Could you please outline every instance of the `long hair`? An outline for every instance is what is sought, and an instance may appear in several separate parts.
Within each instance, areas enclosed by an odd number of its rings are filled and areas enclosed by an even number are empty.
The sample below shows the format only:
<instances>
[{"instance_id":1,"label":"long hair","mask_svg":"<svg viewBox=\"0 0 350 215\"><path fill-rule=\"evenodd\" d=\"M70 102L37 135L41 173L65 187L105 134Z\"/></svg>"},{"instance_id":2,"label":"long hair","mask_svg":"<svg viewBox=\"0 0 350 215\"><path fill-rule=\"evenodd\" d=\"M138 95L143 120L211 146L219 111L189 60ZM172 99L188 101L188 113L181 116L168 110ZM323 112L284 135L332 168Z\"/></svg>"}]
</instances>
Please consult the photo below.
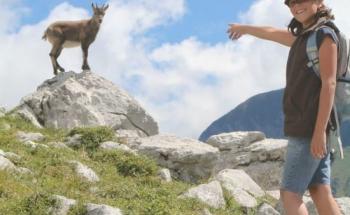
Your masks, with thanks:
<instances>
[{"instance_id":1,"label":"long hair","mask_svg":"<svg viewBox=\"0 0 350 215\"><path fill-rule=\"evenodd\" d=\"M334 16L331 11L331 9L322 4L322 5L318 10L314 18L314 25L321 17L325 17L330 20L334 20ZM303 26L302 23L301 23L294 18L293 18L289 24L288 26L288 30L295 36L297 36L301 34L303 30ZM285 0L285 4L289 5L289 0ZM312 0L314 1L318 1L323 4L323 0Z\"/></svg>"}]
</instances>

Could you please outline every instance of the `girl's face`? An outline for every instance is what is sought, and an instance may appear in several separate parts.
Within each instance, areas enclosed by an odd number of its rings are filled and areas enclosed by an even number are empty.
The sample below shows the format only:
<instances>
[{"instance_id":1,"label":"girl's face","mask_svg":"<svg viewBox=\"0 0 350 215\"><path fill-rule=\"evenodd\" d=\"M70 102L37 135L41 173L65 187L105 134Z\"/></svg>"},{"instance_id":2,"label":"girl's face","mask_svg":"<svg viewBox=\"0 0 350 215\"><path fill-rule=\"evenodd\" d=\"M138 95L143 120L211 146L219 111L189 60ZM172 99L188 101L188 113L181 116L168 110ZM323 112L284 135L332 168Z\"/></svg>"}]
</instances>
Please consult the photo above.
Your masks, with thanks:
<instances>
[{"instance_id":1,"label":"girl's face","mask_svg":"<svg viewBox=\"0 0 350 215\"><path fill-rule=\"evenodd\" d=\"M295 19L301 23L302 23L304 28L308 26L313 23L314 19L319 7L323 6L322 5L321 1L313 0L290 0L289 3L289 7L291 12Z\"/></svg>"}]
</instances>

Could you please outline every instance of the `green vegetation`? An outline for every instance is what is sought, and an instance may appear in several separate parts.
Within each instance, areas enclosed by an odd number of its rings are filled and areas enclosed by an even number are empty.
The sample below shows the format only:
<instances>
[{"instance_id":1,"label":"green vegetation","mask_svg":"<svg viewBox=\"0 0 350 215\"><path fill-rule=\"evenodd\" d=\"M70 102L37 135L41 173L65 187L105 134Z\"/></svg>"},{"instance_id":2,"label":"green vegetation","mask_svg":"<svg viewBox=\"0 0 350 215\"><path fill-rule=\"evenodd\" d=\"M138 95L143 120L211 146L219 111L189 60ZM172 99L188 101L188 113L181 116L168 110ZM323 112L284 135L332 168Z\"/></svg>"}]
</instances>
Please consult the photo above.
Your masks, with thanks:
<instances>
[{"instance_id":1,"label":"green vegetation","mask_svg":"<svg viewBox=\"0 0 350 215\"><path fill-rule=\"evenodd\" d=\"M87 151L92 152L96 151L101 143L106 141L110 141L114 139L114 133L112 129L104 126L99 126L101 127L96 127L90 128L92 127L82 128L77 128L73 129L69 132L69 136L72 136L77 134L81 135L81 139L82 147L86 149Z\"/></svg>"},{"instance_id":2,"label":"green vegetation","mask_svg":"<svg viewBox=\"0 0 350 215\"><path fill-rule=\"evenodd\" d=\"M33 174L23 174L0 171L0 214L13 215L37 215L46 214L49 209L56 202L51 198L54 194L77 200L78 204L70 210L69 215L82 215L86 213L85 203L104 204L120 208L125 215L192 215L201 214L202 210L209 207L193 199L183 199L177 197L195 185L175 180L169 184L161 181L157 175L159 168L154 161L144 156L137 156L131 153L116 151L108 151L99 149L99 144L104 141L115 140L114 133L111 129L105 127L72 129L72 131L49 129L38 129L20 118L5 116L0 119L0 125L8 124L11 128L7 130L0 129L0 149L18 154L21 158L12 161L19 167L24 167L31 170ZM48 148L40 147L33 149L24 145L15 139L16 131L33 132L41 132L46 138L42 143L63 141L69 136L81 133L83 146L74 150L62 148ZM77 160L93 169L101 179L98 183L90 183L77 176L68 161ZM239 207L235 201L225 192L225 198L227 202L227 209L210 209L211 214L224 215L255 214L255 210L245 211ZM268 201L264 199L259 202Z\"/></svg>"}]
</instances>

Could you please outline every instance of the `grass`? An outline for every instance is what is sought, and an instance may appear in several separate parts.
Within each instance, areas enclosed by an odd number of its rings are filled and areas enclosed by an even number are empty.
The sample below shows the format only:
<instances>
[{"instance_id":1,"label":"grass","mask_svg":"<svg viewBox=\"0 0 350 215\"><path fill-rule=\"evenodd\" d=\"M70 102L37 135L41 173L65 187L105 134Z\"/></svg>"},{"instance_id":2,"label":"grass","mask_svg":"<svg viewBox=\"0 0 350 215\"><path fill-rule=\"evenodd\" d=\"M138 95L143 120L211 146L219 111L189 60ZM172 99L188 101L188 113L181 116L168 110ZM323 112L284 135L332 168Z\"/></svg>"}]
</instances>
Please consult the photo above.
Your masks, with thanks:
<instances>
[{"instance_id":1,"label":"grass","mask_svg":"<svg viewBox=\"0 0 350 215\"><path fill-rule=\"evenodd\" d=\"M56 201L51 198L54 194L77 200L78 204L70 210L69 215L81 215L86 214L85 203L104 204L120 208L125 215L192 215L201 214L202 210L209 207L194 199L183 199L177 197L195 185L175 180L169 184L160 180L157 173L160 168L154 161L144 156L137 156L128 152L102 150L98 147L101 142L108 140L115 140L114 133L108 128L104 127L75 129L71 131L50 129L38 129L20 118L6 116L0 118L0 126L6 124L11 126L10 130L0 130L0 149L18 154L22 158L14 161L17 166L30 169L33 173L23 175L0 170L0 214L13 215L24 215L31 214L36 215L47 214L49 208L53 206ZM49 142L62 142L69 136L76 134L82 134L83 146L74 150L69 149L49 148L40 147L33 149L24 145L15 139L16 131L33 132L40 132L47 138L40 143L45 144ZM94 170L100 178L100 182L90 183L85 181L75 174L74 170L68 161L76 160L86 165ZM255 214L255 210L246 211L238 206L236 202L225 191L225 199L228 206L224 209L216 209L210 208L211 213L217 215L224 215ZM260 203L269 199L261 199Z\"/></svg>"}]
</instances>

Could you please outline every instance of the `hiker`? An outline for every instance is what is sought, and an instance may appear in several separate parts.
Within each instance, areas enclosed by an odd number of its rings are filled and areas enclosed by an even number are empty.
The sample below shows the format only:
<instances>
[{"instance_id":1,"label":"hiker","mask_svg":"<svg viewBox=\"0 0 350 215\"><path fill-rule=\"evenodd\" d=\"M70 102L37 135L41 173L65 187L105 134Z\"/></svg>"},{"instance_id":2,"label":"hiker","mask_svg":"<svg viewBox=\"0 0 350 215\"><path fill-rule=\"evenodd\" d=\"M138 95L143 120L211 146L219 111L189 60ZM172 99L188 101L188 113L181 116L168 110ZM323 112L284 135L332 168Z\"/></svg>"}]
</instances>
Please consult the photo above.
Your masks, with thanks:
<instances>
[{"instance_id":1,"label":"hiker","mask_svg":"<svg viewBox=\"0 0 350 215\"><path fill-rule=\"evenodd\" d=\"M287 215L307 215L308 211L302 199L303 194L308 189L317 209L319 215L341 215L340 210L332 194L330 183L331 177L330 150L327 138L332 124L332 108L335 93L337 70L337 61L341 54L338 54L339 45L337 36L340 32L332 21L334 17L329 8L325 5L323 0L285 0L284 4L288 6L293 17L287 29L279 29L270 27L236 24L230 24L228 31L229 38L233 40L239 39L243 35L248 34L261 39L270 40L290 47L286 70L286 85L283 98L284 124L284 133L288 140L288 143L284 166L280 192L284 210ZM312 33L316 33L319 61L320 78L308 67L309 59L306 49L308 38ZM320 26L328 26L331 28L320 28Z\"/></svg>"}]
</instances>

